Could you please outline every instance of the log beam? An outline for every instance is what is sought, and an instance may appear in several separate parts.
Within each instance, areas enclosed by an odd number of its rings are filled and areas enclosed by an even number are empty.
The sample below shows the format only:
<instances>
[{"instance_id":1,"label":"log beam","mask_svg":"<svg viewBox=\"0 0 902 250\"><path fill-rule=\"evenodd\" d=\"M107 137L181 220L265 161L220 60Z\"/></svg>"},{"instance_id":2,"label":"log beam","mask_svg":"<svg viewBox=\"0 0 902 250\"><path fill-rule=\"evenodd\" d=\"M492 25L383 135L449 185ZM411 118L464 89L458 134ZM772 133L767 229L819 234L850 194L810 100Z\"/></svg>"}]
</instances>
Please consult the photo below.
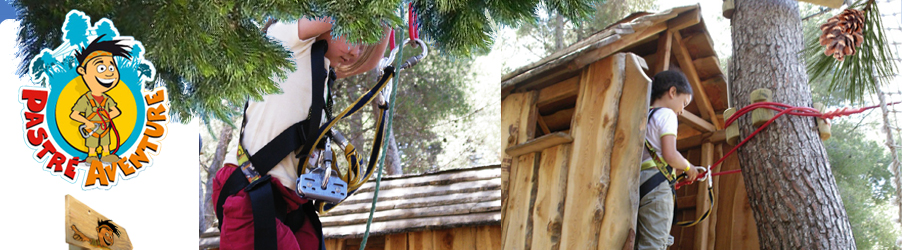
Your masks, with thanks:
<instances>
[{"instance_id":1,"label":"log beam","mask_svg":"<svg viewBox=\"0 0 902 250\"><path fill-rule=\"evenodd\" d=\"M690 54L682 42L682 38L679 32L673 32L674 39L673 52L680 66L693 88L694 92L693 100L695 101L699 109L700 114L702 118L711 122L718 130L722 128L722 123L715 118L716 116L715 112L708 97L705 93Z\"/></svg>"}]
</instances>

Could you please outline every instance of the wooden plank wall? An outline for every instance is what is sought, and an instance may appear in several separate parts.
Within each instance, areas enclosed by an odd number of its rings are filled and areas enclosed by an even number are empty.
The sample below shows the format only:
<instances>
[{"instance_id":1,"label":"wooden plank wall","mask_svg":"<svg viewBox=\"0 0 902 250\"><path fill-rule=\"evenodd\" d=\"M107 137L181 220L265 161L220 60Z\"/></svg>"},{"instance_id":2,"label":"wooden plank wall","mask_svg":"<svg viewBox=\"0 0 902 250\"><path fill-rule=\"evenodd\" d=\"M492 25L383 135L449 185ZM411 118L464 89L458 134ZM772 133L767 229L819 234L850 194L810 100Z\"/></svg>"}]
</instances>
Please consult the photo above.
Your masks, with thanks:
<instances>
[{"instance_id":1,"label":"wooden plank wall","mask_svg":"<svg viewBox=\"0 0 902 250\"><path fill-rule=\"evenodd\" d=\"M501 249L501 233L502 229L500 225L489 225L483 226L463 227L448 229L411 232L401 233L369 238L366 247L367 250L469 250L492 250ZM359 249L361 239L326 239L326 250L354 250Z\"/></svg>"},{"instance_id":2,"label":"wooden plank wall","mask_svg":"<svg viewBox=\"0 0 902 250\"><path fill-rule=\"evenodd\" d=\"M564 223L562 231L561 249L595 249L598 245L598 237L605 209L604 203L610 183L611 155L614 142L615 127L617 123L624 75L621 69L625 63L625 54L615 54L592 64L584 69L581 74L579 94L571 128L571 135L575 139L570 157L573 167L569 169L567 191L564 210Z\"/></svg>"},{"instance_id":3,"label":"wooden plank wall","mask_svg":"<svg viewBox=\"0 0 902 250\"><path fill-rule=\"evenodd\" d=\"M519 156L515 158L507 155L502 148L502 226L503 230L502 241L510 247L519 246L511 249L522 249L532 242L527 242L527 219L530 212L530 201L532 197L533 177L534 167L537 153L531 153ZM505 149L525 142L535 135L535 128L537 112L535 104L538 95L536 91L509 94L502 102L501 133L506 142Z\"/></svg>"},{"instance_id":4,"label":"wooden plank wall","mask_svg":"<svg viewBox=\"0 0 902 250\"><path fill-rule=\"evenodd\" d=\"M642 58L633 54L625 54L625 63L622 69L625 75L622 94L620 98L619 115L614 136L614 145L610 159L610 170L608 179L610 184L604 204L604 213L598 239L598 249L623 249L634 245L637 215L639 203L639 168L644 141L644 137L636 135L644 135L651 84L651 80L644 74Z\"/></svg>"}]
</instances>

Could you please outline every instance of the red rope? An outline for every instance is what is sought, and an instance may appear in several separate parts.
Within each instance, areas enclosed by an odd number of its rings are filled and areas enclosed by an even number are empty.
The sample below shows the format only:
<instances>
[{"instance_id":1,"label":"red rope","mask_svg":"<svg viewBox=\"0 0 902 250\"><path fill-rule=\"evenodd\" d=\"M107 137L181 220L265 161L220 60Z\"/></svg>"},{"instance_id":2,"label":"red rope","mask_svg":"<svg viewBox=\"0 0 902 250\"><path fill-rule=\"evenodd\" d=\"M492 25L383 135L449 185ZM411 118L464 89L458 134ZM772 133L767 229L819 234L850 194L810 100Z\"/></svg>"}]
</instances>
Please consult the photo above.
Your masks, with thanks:
<instances>
[{"instance_id":1,"label":"red rope","mask_svg":"<svg viewBox=\"0 0 902 250\"><path fill-rule=\"evenodd\" d=\"M726 158L736 151L739 147L743 145L782 115L786 114L802 116L816 117L824 119L830 119L841 116L846 116L863 112L867 110L879 107L879 105L874 105L861 108L843 108L825 113L821 113L816 109L808 107L796 107L785 104L772 102L758 102L742 108L735 113L725 122L724 127L727 127L741 116L758 108L764 108L774 110L780 112L757 129L732 149L720 159L710 166L709 171L720 165ZM741 169L712 173L711 177L716 176L736 173L740 173ZM689 181L683 181L676 184L674 188L679 189L681 186L691 184ZM891 105L902 103L902 101L886 104ZM699 176L703 176L706 173L699 173Z\"/></svg>"}]
</instances>

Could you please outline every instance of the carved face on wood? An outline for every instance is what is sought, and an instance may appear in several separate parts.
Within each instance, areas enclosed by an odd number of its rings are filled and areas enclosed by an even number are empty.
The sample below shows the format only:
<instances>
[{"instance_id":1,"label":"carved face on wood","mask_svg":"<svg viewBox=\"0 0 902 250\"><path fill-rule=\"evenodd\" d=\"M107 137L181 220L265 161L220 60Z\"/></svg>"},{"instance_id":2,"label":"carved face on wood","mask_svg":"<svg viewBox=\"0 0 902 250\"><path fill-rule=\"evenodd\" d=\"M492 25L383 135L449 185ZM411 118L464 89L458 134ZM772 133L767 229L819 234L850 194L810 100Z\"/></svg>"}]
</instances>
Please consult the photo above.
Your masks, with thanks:
<instances>
[{"instance_id":1,"label":"carved face on wood","mask_svg":"<svg viewBox=\"0 0 902 250\"><path fill-rule=\"evenodd\" d=\"M103 246L108 247L114 244L113 231L109 226L105 225L100 225L97 229L100 240L99 243Z\"/></svg>"}]
</instances>

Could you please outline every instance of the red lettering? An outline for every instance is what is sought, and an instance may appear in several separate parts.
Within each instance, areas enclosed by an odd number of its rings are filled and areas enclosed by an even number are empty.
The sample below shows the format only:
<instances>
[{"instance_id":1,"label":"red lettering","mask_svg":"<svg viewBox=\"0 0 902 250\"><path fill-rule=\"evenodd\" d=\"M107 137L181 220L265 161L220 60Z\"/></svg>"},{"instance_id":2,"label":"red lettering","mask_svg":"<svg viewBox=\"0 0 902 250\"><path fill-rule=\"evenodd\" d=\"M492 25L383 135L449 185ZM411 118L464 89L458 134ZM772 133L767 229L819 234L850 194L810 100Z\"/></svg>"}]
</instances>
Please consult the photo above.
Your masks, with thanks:
<instances>
[{"instance_id":1,"label":"red lettering","mask_svg":"<svg viewBox=\"0 0 902 250\"><path fill-rule=\"evenodd\" d=\"M155 107L148 108L147 113L147 117L148 121L165 121L166 119L165 113L166 109L163 105L159 105Z\"/></svg>"},{"instance_id":2,"label":"red lettering","mask_svg":"<svg viewBox=\"0 0 902 250\"><path fill-rule=\"evenodd\" d=\"M43 110L46 104L47 92L46 90L40 90L22 89L22 100L27 100L27 106L30 111L35 112L39 112Z\"/></svg>"},{"instance_id":3,"label":"red lettering","mask_svg":"<svg viewBox=\"0 0 902 250\"><path fill-rule=\"evenodd\" d=\"M76 157L72 157L68 162L66 166L66 170L64 172L64 176L65 176L71 180L74 180L75 176L75 167L78 163L80 158Z\"/></svg>"},{"instance_id":4,"label":"red lettering","mask_svg":"<svg viewBox=\"0 0 902 250\"><path fill-rule=\"evenodd\" d=\"M152 95L145 95L145 99L147 103L147 105L151 105L156 104L163 101L165 97L165 93L163 89L160 89Z\"/></svg>"},{"instance_id":5,"label":"red lettering","mask_svg":"<svg viewBox=\"0 0 902 250\"><path fill-rule=\"evenodd\" d=\"M145 129L144 135L154 138L157 138L162 137L165 131L162 125L152 122L148 121L147 125L148 129ZM152 128L154 129L149 129Z\"/></svg>"},{"instance_id":6,"label":"red lettering","mask_svg":"<svg viewBox=\"0 0 902 250\"><path fill-rule=\"evenodd\" d=\"M37 113L25 112L24 115L26 120L30 120L26 123L26 128L29 129L36 125L42 124L44 116L43 114Z\"/></svg>"},{"instance_id":7,"label":"red lettering","mask_svg":"<svg viewBox=\"0 0 902 250\"><path fill-rule=\"evenodd\" d=\"M28 130L28 139L29 143L33 146L37 146L41 144L42 141L48 137L47 133L44 128L39 128L36 130Z\"/></svg>"},{"instance_id":8,"label":"red lettering","mask_svg":"<svg viewBox=\"0 0 902 250\"><path fill-rule=\"evenodd\" d=\"M54 153L47 165L46 168L51 168L51 166L54 166L53 171L56 172L62 172L63 170L63 165L66 164L66 159L64 155L60 153L56 152L58 153Z\"/></svg>"},{"instance_id":9,"label":"red lettering","mask_svg":"<svg viewBox=\"0 0 902 250\"><path fill-rule=\"evenodd\" d=\"M51 140L48 140L43 143L43 149L37 153L38 158L43 158L48 152L54 154L56 154L56 150L54 146L50 141Z\"/></svg>"}]
</instances>

